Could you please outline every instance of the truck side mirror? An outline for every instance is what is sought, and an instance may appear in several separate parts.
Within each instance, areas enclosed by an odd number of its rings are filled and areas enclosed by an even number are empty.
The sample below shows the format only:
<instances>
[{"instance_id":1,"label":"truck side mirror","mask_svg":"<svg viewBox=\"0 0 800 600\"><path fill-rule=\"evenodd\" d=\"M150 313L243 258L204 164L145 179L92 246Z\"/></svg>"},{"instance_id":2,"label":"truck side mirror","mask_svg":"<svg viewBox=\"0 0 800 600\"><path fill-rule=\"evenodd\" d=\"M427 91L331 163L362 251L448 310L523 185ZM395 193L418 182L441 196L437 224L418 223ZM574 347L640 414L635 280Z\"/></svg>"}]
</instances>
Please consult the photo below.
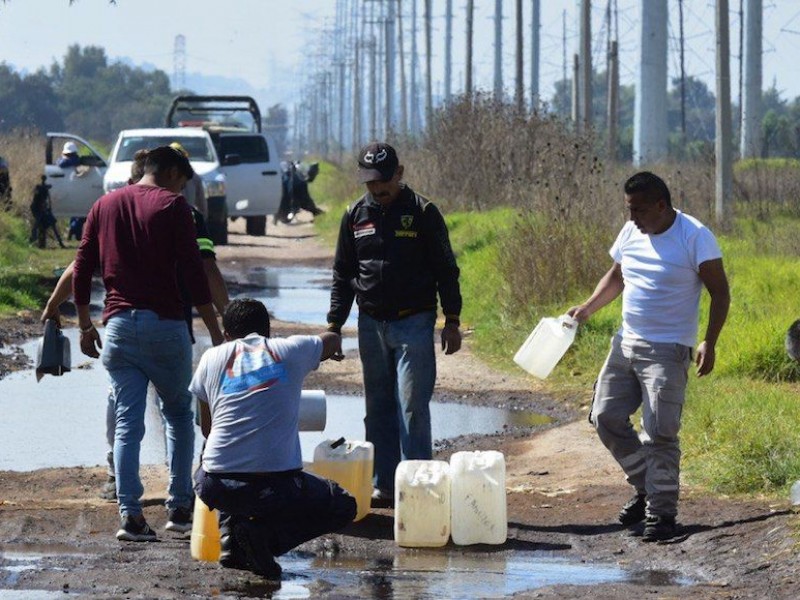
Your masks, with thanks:
<instances>
[{"instance_id":1,"label":"truck side mirror","mask_svg":"<svg viewBox=\"0 0 800 600\"><path fill-rule=\"evenodd\" d=\"M223 160L223 166L233 166L241 164L241 156L238 154L226 154Z\"/></svg>"}]
</instances>

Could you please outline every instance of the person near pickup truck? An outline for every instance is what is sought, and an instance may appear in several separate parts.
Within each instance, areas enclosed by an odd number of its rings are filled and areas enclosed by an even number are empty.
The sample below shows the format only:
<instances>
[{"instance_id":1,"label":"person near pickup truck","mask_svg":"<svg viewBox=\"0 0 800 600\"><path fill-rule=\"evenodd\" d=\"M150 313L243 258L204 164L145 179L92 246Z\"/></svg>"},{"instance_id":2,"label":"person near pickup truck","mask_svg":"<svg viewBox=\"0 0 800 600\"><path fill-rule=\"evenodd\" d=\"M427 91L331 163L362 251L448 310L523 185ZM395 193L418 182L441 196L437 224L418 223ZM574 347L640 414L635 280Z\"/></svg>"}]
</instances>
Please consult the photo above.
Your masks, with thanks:
<instances>
[{"instance_id":1,"label":"person near pickup truck","mask_svg":"<svg viewBox=\"0 0 800 600\"><path fill-rule=\"evenodd\" d=\"M144 176L137 184L126 186L101 197L90 210L74 264L73 294L77 308L82 352L92 358L100 357L101 339L90 318L89 307L92 273L99 267L107 291L103 317L106 328L102 359L114 390L116 423L114 449L114 461L121 526L115 537L128 541L156 541L156 536L141 513L143 488L139 474L139 451L143 434L148 381L153 383L159 395L166 424L168 460L170 467L168 507L170 522L187 524L191 520L192 488L191 477L194 437L192 397L187 388L191 378L192 352L176 275L178 267L215 346L222 341L201 259L190 209L179 192L195 172L183 154L167 146L150 150L145 157Z\"/></svg>"},{"instance_id":2,"label":"person near pickup truck","mask_svg":"<svg viewBox=\"0 0 800 600\"><path fill-rule=\"evenodd\" d=\"M432 454L431 423L429 406L435 382L434 328L437 316L437 291L446 320L441 335L441 345L446 355L456 353L461 347L460 316L462 305L459 283L459 271L443 217L437 207L402 182L404 171L394 148L379 142L366 145L358 155L358 179L366 185L366 194L348 208L342 218L335 256L328 328L338 333L349 315L354 297L358 304L358 336L366 403L366 437L375 447L374 502L376 506L390 503L393 497L395 468L401 459L430 459Z\"/></svg>"},{"instance_id":3,"label":"person near pickup truck","mask_svg":"<svg viewBox=\"0 0 800 600\"><path fill-rule=\"evenodd\" d=\"M46 183L47 176L42 174L40 184L36 185L33 192L30 208L34 222L29 243L37 243L39 248L46 248L46 242L47 230L52 229L55 238L61 248L66 248L60 236L57 226L57 220L53 214L51 206L50 193L49 191L52 186Z\"/></svg>"}]
</instances>

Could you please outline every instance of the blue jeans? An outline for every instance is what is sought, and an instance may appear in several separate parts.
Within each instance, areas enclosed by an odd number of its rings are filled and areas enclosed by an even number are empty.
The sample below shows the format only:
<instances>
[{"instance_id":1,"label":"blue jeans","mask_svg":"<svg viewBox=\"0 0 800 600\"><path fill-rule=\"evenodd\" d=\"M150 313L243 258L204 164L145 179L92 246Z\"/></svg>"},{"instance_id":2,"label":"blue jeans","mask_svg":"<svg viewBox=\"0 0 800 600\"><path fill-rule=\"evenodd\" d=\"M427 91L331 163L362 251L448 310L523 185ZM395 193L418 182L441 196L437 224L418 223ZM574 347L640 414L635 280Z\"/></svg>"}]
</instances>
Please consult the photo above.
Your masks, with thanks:
<instances>
[{"instance_id":1,"label":"blue jeans","mask_svg":"<svg viewBox=\"0 0 800 600\"><path fill-rule=\"evenodd\" d=\"M432 456L431 420L429 406L436 378L436 367L433 337L436 311L429 311L392 321L375 320L363 311L359 311L358 326L359 353L361 358L365 390L366 408L365 426L366 438L375 446L374 487L388 492L393 490L395 469L401 460L418 459L429 460Z\"/></svg>"},{"instance_id":2,"label":"blue jeans","mask_svg":"<svg viewBox=\"0 0 800 600\"><path fill-rule=\"evenodd\" d=\"M139 475L139 459L140 447L145 431L144 419L148 382L152 382L161 400L161 409L166 423L167 445L167 458L170 470L167 508L190 507L193 498L191 475L194 444L194 427L191 395L188 388L192 372L192 350L186 323L182 320L162 320L153 311L134 309L115 314L108 320L102 359L114 390L116 423L114 439L114 458L119 510L121 515L139 515L142 511L140 500L144 490Z\"/></svg>"}]
</instances>

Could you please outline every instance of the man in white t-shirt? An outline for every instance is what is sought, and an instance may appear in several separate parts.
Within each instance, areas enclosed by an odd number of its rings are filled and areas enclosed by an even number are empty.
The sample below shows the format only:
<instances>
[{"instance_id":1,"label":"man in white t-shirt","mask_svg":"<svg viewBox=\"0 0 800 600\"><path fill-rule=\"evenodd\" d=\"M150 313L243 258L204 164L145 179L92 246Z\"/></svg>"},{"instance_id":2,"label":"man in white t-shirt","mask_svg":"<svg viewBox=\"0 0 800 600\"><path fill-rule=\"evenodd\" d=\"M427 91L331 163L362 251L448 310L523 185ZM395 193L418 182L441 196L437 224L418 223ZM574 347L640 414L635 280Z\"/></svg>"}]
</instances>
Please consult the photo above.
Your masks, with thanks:
<instances>
[{"instance_id":1,"label":"man in white t-shirt","mask_svg":"<svg viewBox=\"0 0 800 600\"><path fill-rule=\"evenodd\" d=\"M668 540L675 536L679 483L680 448L678 436L688 374L698 330L699 298L704 286L711 297L708 323L703 341L696 347L697 376L708 375L714 368L716 343L728 313L730 294L719 247L712 233L696 219L672 208L669 189L662 179L650 172L640 172L629 178L624 187L626 204L631 218L622 229L610 250L614 264L599 282L590 298L580 305L569 309L568 313L581 322L622 294L622 326L613 339L610 352L597 380L590 419L602 441L622 468L636 494L623 508L618 517L623 526L633 526L645 520L643 541ZM642 406L642 433L638 436L629 418Z\"/></svg>"},{"instance_id":2,"label":"man in white t-shirt","mask_svg":"<svg viewBox=\"0 0 800 600\"><path fill-rule=\"evenodd\" d=\"M245 298L232 301L223 315L224 335L229 342L204 352L189 388L201 402L201 427L206 440L201 465L195 475L195 492L208 506L220 511L221 554L220 563L225 567L249 570L269 579L280 579L281 569L274 558L313 538L339 529L350 523L356 515L355 499L335 483L303 471L298 429L301 388L305 376L327 358L339 359L340 338L336 333L325 332L318 336L293 336L283 339L269 339L269 316L265 306L257 300Z\"/></svg>"}]
</instances>

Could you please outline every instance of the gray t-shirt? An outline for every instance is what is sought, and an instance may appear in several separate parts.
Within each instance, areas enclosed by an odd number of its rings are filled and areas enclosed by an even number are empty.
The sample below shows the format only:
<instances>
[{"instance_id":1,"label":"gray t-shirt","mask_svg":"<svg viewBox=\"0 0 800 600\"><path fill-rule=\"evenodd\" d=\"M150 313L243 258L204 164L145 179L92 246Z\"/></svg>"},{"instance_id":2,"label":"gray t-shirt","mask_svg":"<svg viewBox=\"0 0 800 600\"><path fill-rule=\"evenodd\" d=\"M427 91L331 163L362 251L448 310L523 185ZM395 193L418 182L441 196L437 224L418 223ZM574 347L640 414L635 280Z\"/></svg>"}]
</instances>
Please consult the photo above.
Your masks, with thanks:
<instances>
[{"instance_id":1,"label":"gray t-shirt","mask_svg":"<svg viewBox=\"0 0 800 600\"><path fill-rule=\"evenodd\" d=\"M204 471L211 473L252 473L277 472L302 468L302 459L298 431L300 394L305 376L319 366L323 342L319 336L295 336L271 339L255 334L207 350L202 357L190 385L190 391L209 405L212 421L202 460Z\"/></svg>"}]
</instances>

